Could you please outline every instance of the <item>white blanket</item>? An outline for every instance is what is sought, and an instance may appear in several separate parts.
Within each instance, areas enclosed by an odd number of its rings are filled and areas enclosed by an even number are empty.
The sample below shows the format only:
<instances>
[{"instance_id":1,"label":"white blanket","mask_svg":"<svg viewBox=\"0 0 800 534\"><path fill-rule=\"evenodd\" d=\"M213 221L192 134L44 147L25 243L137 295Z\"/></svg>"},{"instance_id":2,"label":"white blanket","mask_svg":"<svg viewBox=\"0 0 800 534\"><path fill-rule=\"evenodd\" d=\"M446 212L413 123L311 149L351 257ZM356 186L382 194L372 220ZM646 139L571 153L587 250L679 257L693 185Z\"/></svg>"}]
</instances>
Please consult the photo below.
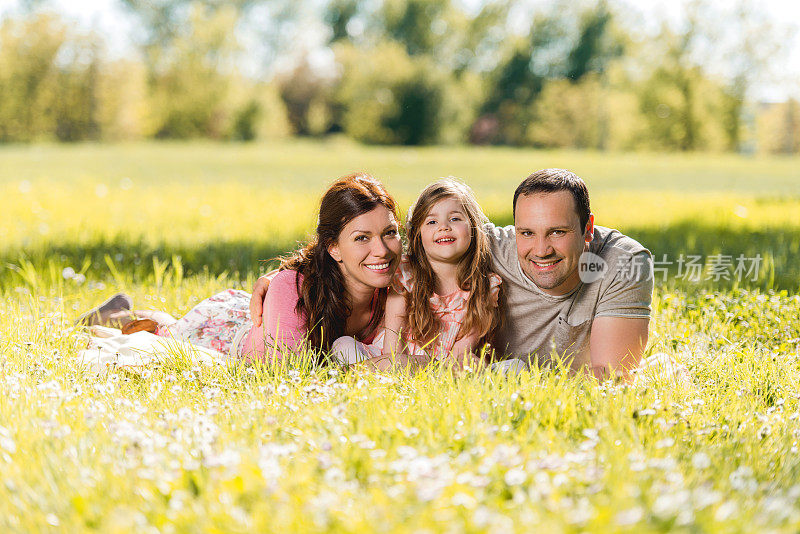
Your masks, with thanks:
<instances>
[{"instance_id":1,"label":"white blanket","mask_svg":"<svg viewBox=\"0 0 800 534\"><path fill-rule=\"evenodd\" d=\"M139 373L147 367L172 359L189 360L194 363L203 365L224 364L229 361L230 357L212 349L198 346L185 341L157 336L145 331L124 335L119 329L93 326L87 348L79 352L78 358L80 362L96 372L101 372L111 367L123 368Z\"/></svg>"}]
</instances>

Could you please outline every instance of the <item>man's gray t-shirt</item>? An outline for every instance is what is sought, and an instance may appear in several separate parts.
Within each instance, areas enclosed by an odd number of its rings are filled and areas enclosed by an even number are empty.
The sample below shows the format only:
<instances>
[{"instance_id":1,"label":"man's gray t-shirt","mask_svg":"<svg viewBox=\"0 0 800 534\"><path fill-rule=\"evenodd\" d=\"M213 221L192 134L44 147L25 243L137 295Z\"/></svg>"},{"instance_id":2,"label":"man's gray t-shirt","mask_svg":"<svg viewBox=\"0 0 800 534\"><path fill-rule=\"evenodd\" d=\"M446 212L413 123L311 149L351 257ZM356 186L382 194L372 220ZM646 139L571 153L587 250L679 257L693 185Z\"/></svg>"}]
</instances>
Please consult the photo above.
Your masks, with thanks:
<instances>
[{"instance_id":1,"label":"man's gray t-shirt","mask_svg":"<svg viewBox=\"0 0 800 534\"><path fill-rule=\"evenodd\" d=\"M606 269L601 279L587 283L581 282L570 294L555 296L546 294L522 272L517 254L514 226L498 227L488 223L485 227L490 239L494 271L502 277L505 306L505 316L496 349L501 353L544 366L552 365L552 355L563 356L574 370L589 364L589 337L594 317L649 318L653 287L653 267L651 253L639 243L616 230L596 226L588 250L605 261Z\"/></svg>"}]
</instances>

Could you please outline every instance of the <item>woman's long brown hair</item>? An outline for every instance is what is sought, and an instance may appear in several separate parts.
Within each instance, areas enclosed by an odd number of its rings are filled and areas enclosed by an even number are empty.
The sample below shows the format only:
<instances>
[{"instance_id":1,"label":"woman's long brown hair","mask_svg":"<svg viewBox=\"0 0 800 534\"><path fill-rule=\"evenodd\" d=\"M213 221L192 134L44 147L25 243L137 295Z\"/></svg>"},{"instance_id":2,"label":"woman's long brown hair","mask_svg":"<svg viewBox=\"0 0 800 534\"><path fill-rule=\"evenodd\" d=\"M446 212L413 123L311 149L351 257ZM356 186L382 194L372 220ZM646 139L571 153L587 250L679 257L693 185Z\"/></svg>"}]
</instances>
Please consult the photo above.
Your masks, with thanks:
<instances>
[{"instance_id":1,"label":"woman's long brown hair","mask_svg":"<svg viewBox=\"0 0 800 534\"><path fill-rule=\"evenodd\" d=\"M434 341L441 329L441 322L431 309L430 300L434 295L436 283L435 275L423 248L420 229L431 208L439 201L451 197L461 202L471 228L471 244L459 262L457 270L457 281L460 288L470 293L467 303L467 312L458 334L457 340L472 332L478 332L481 343L489 342L500 324L500 311L491 297L490 276L491 272L491 258L488 237L482 227L487 220L469 187L452 177L437 181L425 188L410 211L407 224L407 236L409 245L408 256L413 279L413 290L405 295L408 318L408 331L411 338L420 345Z\"/></svg>"},{"instance_id":2,"label":"woman's long brown hair","mask_svg":"<svg viewBox=\"0 0 800 534\"><path fill-rule=\"evenodd\" d=\"M384 206L397 218L396 203L380 182L367 173L356 173L341 178L331 185L321 200L316 234L306 246L281 262L280 269L294 270L303 275L303 282L297 286L299 298L296 309L300 313L305 313L309 344L315 349L328 350L334 340L345 334L346 321L352 310L347 294L343 275L339 265L328 253L329 246L336 243L342 230L351 220L380 206ZM365 332L375 329L383 316L387 289L379 290L377 307Z\"/></svg>"}]
</instances>

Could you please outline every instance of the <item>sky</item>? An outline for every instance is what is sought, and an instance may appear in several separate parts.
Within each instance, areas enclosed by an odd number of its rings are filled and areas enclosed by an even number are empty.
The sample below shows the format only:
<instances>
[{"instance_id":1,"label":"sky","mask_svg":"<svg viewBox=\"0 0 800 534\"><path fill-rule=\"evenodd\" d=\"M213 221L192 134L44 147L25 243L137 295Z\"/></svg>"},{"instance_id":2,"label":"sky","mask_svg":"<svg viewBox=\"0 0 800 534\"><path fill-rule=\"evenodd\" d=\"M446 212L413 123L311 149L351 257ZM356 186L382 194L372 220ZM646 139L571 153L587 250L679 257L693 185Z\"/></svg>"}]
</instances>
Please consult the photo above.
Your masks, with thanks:
<instances>
[{"instance_id":1,"label":"sky","mask_svg":"<svg viewBox=\"0 0 800 534\"><path fill-rule=\"evenodd\" d=\"M759 101L781 101L791 96L800 98L800 0L748 0L780 28L783 28L784 53L775 59L766 78L758 81L754 86L752 96ZM121 9L119 0L45 0L48 4L74 21L78 27L96 30L106 35L110 53L117 56L127 55L135 48L131 40L136 30L135 22ZM664 20L678 24L684 17L687 4L692 0L616 0L617 5L624 4L623 16L629 19L625 22L645 31L655 31ZM0 17L12 12L19 6L21 0L0 0ZM556 3L552 0L527 0L533 9L546 9ZM733 4L732 0L711 0L713 4L724 9ZM479 7L483 0L461 0L465 5Z\"/></svg>"}]
</instances>

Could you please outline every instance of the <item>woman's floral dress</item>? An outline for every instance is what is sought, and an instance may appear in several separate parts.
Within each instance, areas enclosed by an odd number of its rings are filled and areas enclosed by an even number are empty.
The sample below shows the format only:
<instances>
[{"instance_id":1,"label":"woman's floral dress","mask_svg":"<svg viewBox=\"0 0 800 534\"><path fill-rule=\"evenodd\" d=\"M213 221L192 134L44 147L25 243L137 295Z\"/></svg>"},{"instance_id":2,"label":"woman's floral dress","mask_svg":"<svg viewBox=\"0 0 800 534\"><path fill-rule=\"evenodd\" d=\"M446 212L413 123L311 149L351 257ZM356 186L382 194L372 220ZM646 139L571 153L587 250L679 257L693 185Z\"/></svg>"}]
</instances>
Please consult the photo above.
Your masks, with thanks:
<instances>
[{"instance_id":1,"label":"woman's floral dress","mask_svg":"<svg viewBox=\"0 0 800 534\"><path fill-rule=\"evenodd\" d=\"M238 345L252 326L249 309L250 294L242 290L228 289L202 301L176 322L168 326L159 328L158 335L166 337L174 337L188 341L196 345L216 350L224 354L238 355Z\"/></svg>"}]
</instances>

